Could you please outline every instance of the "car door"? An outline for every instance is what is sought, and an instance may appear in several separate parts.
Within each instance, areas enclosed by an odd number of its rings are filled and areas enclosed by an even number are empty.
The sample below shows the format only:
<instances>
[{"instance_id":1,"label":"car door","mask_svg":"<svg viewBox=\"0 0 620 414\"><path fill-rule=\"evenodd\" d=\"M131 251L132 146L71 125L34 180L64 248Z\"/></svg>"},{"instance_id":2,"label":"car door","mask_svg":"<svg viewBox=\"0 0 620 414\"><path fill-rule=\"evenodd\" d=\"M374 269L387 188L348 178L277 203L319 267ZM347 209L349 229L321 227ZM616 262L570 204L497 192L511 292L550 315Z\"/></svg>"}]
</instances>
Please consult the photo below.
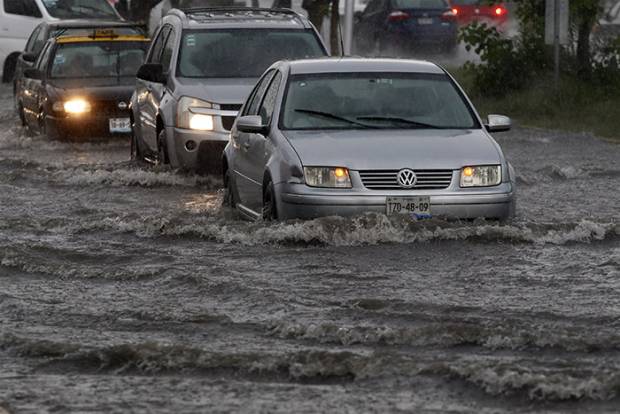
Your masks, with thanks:
<instances>
[{"instance_id":1,"label":"car door","mask_svg":"<svg viewBox=\"0 0 620 414\"><path fill-rule=\"evenodd\" d=\"M250 154L248 153L253 139L253 134L242 132L235 128L233 129L231 140L236 152L234 160L233 169L235 175L234 179L238 191L239 203L249 208L252 203L252 193L256 184L252 182L251 173ZM272 79L275 74L275 70L271 70L262 77L257 84L240 116L258 115L263 97Z\"/></svg>"},{"instance_id":2,"label":"car door","mask_svg":"<svg viewBox=\"0 0 620 414\"><path fill-rule=\"evenodd\" d=\"M263 196L263 181L267 163L274 149L273 142L269 137L262 134L248 134L247 145L248 145L247 154L248 172L250 177L249 206L252 210L259 212L262 210ZM278 93L282 79L282 74L278 71L271 80L270 84L263 97L258 113L262 120L262 124L270 127Z\"/></svg>"},{"instance_id":3,"label":"car door","mask_svg":"<svg viewBox=\"0 0 620 414\"><path fill-rule=\"evenodd\" d=\"M27 78L24 78L24 83L20 94L23 103L25 120L32 129L39 129L40 111L40 104L42 89L44 86L44 79ZM49 42L45 47L35 63L33 69L37 69L44 78L46 77L47 63L53 47L53 43Z\"/></svg>"},{"instance_id":4,"label":"car door","mask_svg":"<svg viewBox=\"0 0 620 414\"><path fill-rule=\"evenodd\" d=\"M148 152L157 153L157 116L160 102L165 89L165 85L141 79L137 79L136 93L139 111L139 118L137 121L139 124L139 135ZM162 52L171 29L170 25L165 25L159 32L149 52L146 63L161 63Z\"/></svg>"}]
</instances>

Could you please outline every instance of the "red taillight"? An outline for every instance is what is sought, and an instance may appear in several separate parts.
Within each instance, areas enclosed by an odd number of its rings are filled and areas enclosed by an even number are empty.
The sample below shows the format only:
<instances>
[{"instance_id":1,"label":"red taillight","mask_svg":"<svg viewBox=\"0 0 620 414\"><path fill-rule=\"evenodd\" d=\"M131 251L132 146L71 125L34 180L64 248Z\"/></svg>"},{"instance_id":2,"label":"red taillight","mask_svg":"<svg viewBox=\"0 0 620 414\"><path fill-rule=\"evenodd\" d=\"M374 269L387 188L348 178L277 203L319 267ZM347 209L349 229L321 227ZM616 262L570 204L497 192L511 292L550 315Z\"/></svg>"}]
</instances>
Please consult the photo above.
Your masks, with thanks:
<instances>
[{"instance_id":1,"label":"red taillight","mask_svg":"<svg viewBox=\"0 0 620 414\"><path fill-rule=\"evenodd\" d=\"M458 15L458 9L456 8L452 8L452 12L455 16Z\"/></svg>"},{"instance_id":2,"label":"red taillight","mask_svg":"<svg viewBox=\"0 0 620 414\"><path fill-rule=\"evenodd\" d=\"M407 13L402 11L394 11L388 15L388 21L391 22L401 22L409 19L410 17L411 16Z\"/></svg>"},{"instance_id":3,"label":"red taillight","mask_svg":"<svg viewBox=\"0 0 620 414\"><path fill-rule=\"evenodd\" d=\"M507 10L501 7L496 7L495 9L495 13L497 16L501 16L505 14Z\"/></svg>"},{"instance_id":4,"label":"red taillight","mask_svg":"<svg viewBox=\"0 0 620 414\"><path fill-rule=\"evenodd\" d=\"M456 13L454 9L446 11L441 15L441 20L446 21L452 21L456 20L457 12Z\"/></svg>"}]
</instances>

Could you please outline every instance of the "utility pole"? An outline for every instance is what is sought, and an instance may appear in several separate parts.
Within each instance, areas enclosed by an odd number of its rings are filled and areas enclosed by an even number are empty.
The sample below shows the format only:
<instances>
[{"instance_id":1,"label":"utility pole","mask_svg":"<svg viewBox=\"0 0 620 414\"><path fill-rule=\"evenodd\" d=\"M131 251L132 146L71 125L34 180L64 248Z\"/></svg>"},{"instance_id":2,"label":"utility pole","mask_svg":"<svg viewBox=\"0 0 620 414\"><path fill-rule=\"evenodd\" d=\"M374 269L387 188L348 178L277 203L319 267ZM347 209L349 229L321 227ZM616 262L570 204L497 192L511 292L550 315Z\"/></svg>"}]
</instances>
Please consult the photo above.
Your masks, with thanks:
<instances>
[{"instance_id":1,"label":"utility pole","mask_svg":"<svg viewBox=\"0 0 620 414\"><path fill-rule=\"evenodd\" d=\"M352 51L353 37L354 11L354 0L345 0L344 26L343 31L344 48L343 55L351 55Z\"/></svg>"}]
</instances>

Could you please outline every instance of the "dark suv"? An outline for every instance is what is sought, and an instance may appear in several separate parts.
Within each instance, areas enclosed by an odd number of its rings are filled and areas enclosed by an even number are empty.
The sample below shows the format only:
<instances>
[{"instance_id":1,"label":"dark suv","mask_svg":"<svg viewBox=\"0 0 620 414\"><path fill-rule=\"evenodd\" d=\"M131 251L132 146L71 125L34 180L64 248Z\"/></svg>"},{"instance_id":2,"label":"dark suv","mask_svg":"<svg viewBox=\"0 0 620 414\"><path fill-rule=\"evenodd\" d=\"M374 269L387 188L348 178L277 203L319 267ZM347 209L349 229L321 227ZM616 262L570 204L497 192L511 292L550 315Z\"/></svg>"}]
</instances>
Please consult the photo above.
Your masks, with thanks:
<instances>
[{"instance_id":1,"label":"dark suv","mask_svg":"<svg viewBox=\"0 0 620 414\"><path fill-rule=\"evenodd\" d=\"M229 134L238 111L260 76L270 65L279 60L327 56L327 51L315 28L306 18L290 10L282 9L236 8L202 8L183 10L173 9L164 18L156 33L145 63L138 72L137 86L131 101L133 135L132 144L132 157L158 163L169 163L173 167L212 173L220 173L222 151L229 140Z\"/></svg>"}]
</instances>

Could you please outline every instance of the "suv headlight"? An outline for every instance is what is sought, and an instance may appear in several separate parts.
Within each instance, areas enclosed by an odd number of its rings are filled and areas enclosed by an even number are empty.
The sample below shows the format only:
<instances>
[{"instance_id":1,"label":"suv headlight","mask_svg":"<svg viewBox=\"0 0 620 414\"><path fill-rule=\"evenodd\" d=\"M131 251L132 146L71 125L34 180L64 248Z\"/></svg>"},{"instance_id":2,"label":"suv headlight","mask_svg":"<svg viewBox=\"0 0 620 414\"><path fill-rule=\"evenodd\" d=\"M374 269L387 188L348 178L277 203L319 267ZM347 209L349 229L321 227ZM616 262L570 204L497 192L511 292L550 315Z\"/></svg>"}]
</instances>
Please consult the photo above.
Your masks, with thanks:
<instances>
[{"instance_id":1,"label":"suv headlight","mask_svg":"<svg viewBox=\"0 0 620 414\"><path fill-rule=\"evenodd\" d=\"M209 131L214 129L214 120L212 115L191 112L189 108L196 108L213 109L213 105L212 103L189 97L182 97L179 101L177 107L177 124L178 128L197 130Z\"/></svg>"},{"instance_id":2,"label":"suv headlight","mask_svg":"<svg viewBox=\"0 0 620 414\"><path fill-rule=\"evenodd\" d=\"M501 165L491 165L487 166L466 166L461 169L460 187L484 187L497 185L501 183Z\"/></svg>"},{"instance_id":3,"label":"suv headlight","mask_svg":"<svg viewBox=\"0 0 620 414\"><path fill-rule=\"evenodd\" d=\"M304 176L307 185L313 187L340 188L350 188L352 187L348 169L343 167L304 167Z\"/></svg>"}]
</instances>

